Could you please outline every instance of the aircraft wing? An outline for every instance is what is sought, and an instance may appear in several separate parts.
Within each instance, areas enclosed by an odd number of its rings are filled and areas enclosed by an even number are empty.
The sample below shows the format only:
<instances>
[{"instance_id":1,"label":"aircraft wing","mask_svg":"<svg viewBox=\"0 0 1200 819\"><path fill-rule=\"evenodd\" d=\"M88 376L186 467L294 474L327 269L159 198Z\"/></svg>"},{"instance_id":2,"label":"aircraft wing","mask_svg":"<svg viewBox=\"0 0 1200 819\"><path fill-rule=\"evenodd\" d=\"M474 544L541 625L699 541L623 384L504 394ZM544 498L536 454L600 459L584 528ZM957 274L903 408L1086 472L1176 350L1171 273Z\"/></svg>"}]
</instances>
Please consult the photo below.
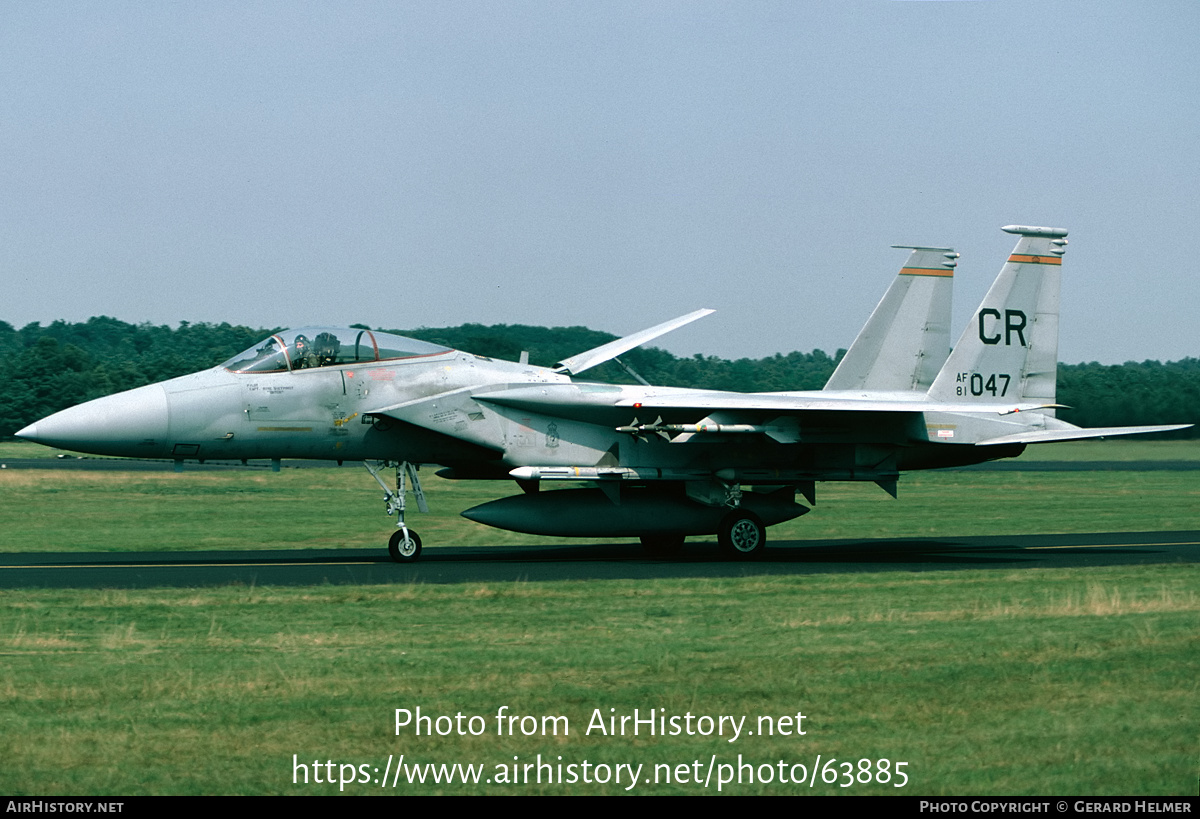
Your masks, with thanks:
<instances>
[{"instance_id":1,"label":"aircraft wing","mask_svg":"<svg viewBox=\"0 0 1200 819\"><path fill-rule=\"evenodd\" d=\"M561 361L555 369L556 372L576 375L614 358L632 349L691 322L715 312L711 309L701 309L688 314L605 344L593 349Z\"/></svg>"},{"instance_id":2,"label":"aircraft wing","mask_svg":"<svg viewBox=\"0 0 1200 819\"><path fill-rule=\"evenodd\" d=\"M368 411L364 415L394 419L494 450L503 450L504 435L496 412L484 412L489 405L501 415L510 414L512 410L627 431L658 431L658 424L694 424L707 421L733 425L728 431L760 431L783 443L794 442L798 420L806 416L802 423L852 431L889 425L904 416L927 412L951 412L967 410L962 404L943 404L912 399L891 401L883 398L837 396L828 392L747 394L732 392L643 387L584 382L551 384L484 390L468 387ZM1039 408L1035 405L974 405L968 408L976 415L992 410L998 415ZM643 430L637 421L656 419Z\"/></svg>"},{"instance_id":3,"label":"aircraft wing","mask_svg":"<svg viewBox=\"0 0 1200 819\"><path fill-rule=\"evenodd\" d=\"M747 393L701 390L646 389L634 387L600 384L559 384L515 388L475 394L475 400L587 422L605 424L611 421L625 424L632 411L645 414L696 415L703 417L715 411L788 413L821 412L875 413L960 412L1008 414L1044 408L1044 404L982 404L939 403L909 397L898 400L867 396L860 397L838 396L825 392L791 393Z\"/></svg>"}]
</instances>

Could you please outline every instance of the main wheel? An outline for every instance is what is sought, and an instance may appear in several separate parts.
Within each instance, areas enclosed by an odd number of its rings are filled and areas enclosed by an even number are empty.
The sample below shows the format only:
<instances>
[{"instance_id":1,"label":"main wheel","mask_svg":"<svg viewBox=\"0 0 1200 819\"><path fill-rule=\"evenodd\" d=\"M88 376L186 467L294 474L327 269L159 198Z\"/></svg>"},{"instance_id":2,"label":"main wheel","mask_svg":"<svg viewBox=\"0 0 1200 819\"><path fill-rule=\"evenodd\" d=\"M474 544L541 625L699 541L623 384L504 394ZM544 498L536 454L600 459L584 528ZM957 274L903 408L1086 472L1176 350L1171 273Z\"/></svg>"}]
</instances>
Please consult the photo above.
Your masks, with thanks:
<instances>
[{"instance_id":1,"label":"main wheel","mask_svg":"<svg viewBox=\"0 0 1200 819\"><path fill-rule=\"evenodd\" d=\"M764 551L766 543L765 527L760 518L752 512L739 509L730 513L723 519L718 532L718 542L723 552L730 556L742 559L760 556Z\"/></svg>"},{"instance_id":2,"label":"main wheel","mask_svg":"<svg viewBox=\"0 0 1200 819\"><path fill-rule=\"evenodd\" d=\"M640 540L646 553L653 557L671 557L679 554L684 544L685 536L678 534L655 534L651 535L641 535Z\"/></svg>"},{"instance_id":3,"label":"main wheel","mask_svg":"<svg viewBox=\"0 0 1200 819\"><path fill-rule=\"evenodd\" d=\"M419 556L422 548L419 536L411 529L406 530L409 538L405 539L405 529L396 529L389 541L389 553L393 561L400 563L414 562Z\"/></svg>"}]
</instances>

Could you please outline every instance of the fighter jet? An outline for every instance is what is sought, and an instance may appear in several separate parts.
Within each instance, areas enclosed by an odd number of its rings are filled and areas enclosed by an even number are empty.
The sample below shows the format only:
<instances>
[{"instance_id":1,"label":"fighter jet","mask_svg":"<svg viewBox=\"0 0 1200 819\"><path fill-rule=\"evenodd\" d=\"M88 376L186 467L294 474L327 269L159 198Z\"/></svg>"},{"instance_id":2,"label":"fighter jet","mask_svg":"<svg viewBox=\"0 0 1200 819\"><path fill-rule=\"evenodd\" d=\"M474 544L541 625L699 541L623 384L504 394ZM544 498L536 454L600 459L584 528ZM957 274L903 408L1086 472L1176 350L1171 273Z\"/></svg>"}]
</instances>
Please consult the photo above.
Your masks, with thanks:
<instances>
[{"instance_id":1,"label":"fighter jet","mask_svg":"<svg viewBox=\"0 0 1200 819\"><path fill-rule=\"evenodd\" d=\"M523 492L463 511L476 522L521 532L562 537L639 537L651 554L672 555L688 536L716 536L724 552L739 559L760 555L766 544L766 527L807 513L819 481L872 481L894 495L902 471L966 465L1018 455L1031 443L1175 430L1189 425L1081 429L1055 417L1059 282L1067 231L1014 225L1002 228L1020 239L952 351L947 350L950 282L957 254L946 248L917 247L823 391L750 393L587 382L578 375L712 311L703 309L566 359L553 368L497 360L391 334L356 328L305 328L280 332L212 369L91 401L44 418L17 433L18 437L65 449L111 456L184 459L360 459L384 491L386 511L398 519L388 552L398 563L418 559L423 543L405 519L409 491L423 512L427 507L417 467L436 463L450 479L514 479ZM585 487L538 491L557 482L584 483ZM395 469L394 489L380 474Z\"/></svg>"}]
</instances>

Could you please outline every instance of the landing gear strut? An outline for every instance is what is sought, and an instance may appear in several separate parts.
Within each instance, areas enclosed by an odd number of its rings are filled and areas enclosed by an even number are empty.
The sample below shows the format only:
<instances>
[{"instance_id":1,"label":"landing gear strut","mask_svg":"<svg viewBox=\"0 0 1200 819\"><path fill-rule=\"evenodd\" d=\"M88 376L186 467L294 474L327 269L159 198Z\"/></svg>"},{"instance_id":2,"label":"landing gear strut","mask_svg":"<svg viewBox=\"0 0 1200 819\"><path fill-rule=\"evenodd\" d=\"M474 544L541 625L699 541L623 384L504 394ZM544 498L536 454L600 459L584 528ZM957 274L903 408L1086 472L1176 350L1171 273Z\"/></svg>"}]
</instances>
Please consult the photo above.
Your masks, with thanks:
<instances>
[{"instance_id":1,"label":"landing gear strut","mask_svg":"<svg viewBox=\"0 0 1200 819\"><path fill-rule=\"evenodd\" d=\"M405 521L406 497L409 481L416 499L419 511L427 514L428 508L418 476L418 466L410 462L394 462L382 461L373 466L371 462L364 461L364 466L385 492L386 514L397 516L397 531L393 533L389 541L389 554L394 561L400 563L412 562L418 559L421 551L421 541L416 532L408 528ZM396 488L393 492L381 477L380 470L395 466Z\"/></svg>"}]
</instances>

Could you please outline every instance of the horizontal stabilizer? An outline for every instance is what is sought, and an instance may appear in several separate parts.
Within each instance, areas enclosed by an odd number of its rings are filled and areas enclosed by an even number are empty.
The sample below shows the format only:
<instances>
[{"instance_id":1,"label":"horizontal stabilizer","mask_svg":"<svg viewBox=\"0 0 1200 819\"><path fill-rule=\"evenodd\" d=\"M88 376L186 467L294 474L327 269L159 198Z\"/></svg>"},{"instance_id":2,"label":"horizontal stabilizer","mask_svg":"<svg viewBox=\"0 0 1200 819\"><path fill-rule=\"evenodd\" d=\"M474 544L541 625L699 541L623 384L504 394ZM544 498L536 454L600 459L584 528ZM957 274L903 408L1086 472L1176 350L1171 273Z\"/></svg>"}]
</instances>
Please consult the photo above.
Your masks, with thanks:
<instances>
[{"instance_id":1,"label":"horizontal stabilizer","mask_svg":"<svg viewBox=\"0 0 1200 819\"><path fill-rule=\"evenodd\" d=\"M977 442L976 446L987 446L1013 444L1025 444L1057 442L1137 434L1160 433L1189 428L1193 424L1182 424L1180 425L1135 426L1096 428L1059 429L1051 430L1038 430L1002 436Z\"/></svg>"},{"instance_id":2,"label":"horizontal stabilizer","mask_svg":"<svg viewBox=\"0 0 1200 819\"><path fill-rule=\"evenodd\" d=\"M556 368L555 372L576 375L612 359L630 350L682 326L715 312L711 309L701 309L688 314L605 344L588 351L561 361Z\"/></svg>"}]
</instances>

